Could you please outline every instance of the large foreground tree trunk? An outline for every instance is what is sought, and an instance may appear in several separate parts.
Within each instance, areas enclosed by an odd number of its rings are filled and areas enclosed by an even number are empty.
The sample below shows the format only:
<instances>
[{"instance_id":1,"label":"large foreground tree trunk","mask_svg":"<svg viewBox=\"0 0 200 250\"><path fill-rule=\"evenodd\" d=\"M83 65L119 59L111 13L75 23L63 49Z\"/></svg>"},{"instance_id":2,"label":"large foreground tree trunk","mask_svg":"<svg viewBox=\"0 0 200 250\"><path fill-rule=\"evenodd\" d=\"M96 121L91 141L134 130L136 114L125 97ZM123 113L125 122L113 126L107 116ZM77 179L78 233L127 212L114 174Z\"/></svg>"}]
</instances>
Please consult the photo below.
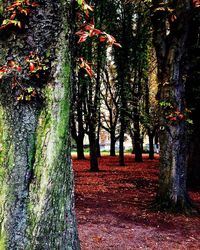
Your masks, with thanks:
<instances>
[{"instance_id":1,"label":"large foreground tree trunk","mask_svg":"<svg viewBox=\"0 0 200 250\"><path fill-rule=\"evenodd\" d=\"M156 49L158 64L159 98L162 109L160 140L161 145L160 160L160 172L159 187L157 197L161 207L166 208L184 211L186 212L190 210L190 202L187 195L186 186L187 151L186 130L186 123L183 113L184 115L186 109L185 104L185 81L187 73L187 65L185 63L189 25L190 24L191 8L190 0L186 1L179 0L167 7L175 9L176 20L168 14L168 9L161 8L164 1L153 1L155 9L153 21L154 27L154 42Z\"/></svg>"},{"instance_id":2,"label":"large foreground tree trunk","mask_svg":"<svg viewBox=\"0 0 200 250\"><path fill-rule=\"evenodd\" d=\"M200 115L199 117L200 111L200 90L199 86L200 78L199 70L200 60L200 45L199 41L200 33L200 13L199 8L196 8L193 17L192 28L191 26L189 35L190 41L189 47L190 55L190 66L191 64L189 76L187 80L186 86L186 90L187 102L189 103L189 107L192 111L190 117L193 121L192 129L193 129L190 141L189 163L188 166L188 185L193 188L196 188L200 189L200 142Z\"/></svg>"},{"instance_id":3,"label":"large foreground tree trunk","mask_svg":"<svg viewBox=\"0 0 200 250\"><path fill-rule=\"evenodd\" d=\"M68 5L67 1L55 0L48 0L39 5L32 13L22 30L15 29L15 33L2 31L0 41L0 65L6 64L8 60L13 60L22 66L22 71L16 73L13 69L1 79L0 86L1 90L0 99L0 142L1 146L0 159L0 249L79 249L79 245L74 212L74 199L73 176L70 157L69 124L69 93L70 95L68 44L65 38L68 32L67 15ZM32 52L36 54L49 69L44 72L40 71L36 77L33 72L29 72L24 58ZM28 87L34 88L36 94L26 99L28 94L20 91L20 95L24 94L23 101L19 97L20 86L25 92ZM6 5L10 1L3 1ZM16 86L12 87L14 82Z\"/></svg>"},{"instance_id":4,"label":"large foreground tree trunk","mask_svg":"<svg viewBox=\"0 0 200 250\"><path fill-rule=\"evenodd\" d=\"M190 151L188 165L188 186L196 189L200 189L200 148L200 121L195 121L193 134L191 138L190 147ZM199 118L199 109L198 111L198 120Z\"/></svg>"}]
</instances>

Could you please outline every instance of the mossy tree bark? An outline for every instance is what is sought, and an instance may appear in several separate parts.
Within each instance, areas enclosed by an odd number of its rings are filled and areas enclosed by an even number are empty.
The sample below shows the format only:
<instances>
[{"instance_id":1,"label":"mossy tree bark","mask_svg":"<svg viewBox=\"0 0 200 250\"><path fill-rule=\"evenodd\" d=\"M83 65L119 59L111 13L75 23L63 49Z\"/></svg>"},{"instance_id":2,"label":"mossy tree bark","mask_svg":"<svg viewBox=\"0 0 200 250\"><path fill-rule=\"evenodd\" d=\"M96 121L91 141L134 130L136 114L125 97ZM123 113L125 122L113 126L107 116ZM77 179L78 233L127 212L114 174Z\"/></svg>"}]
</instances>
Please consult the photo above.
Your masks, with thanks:
<instances>
[{"instance_id":1,"label":"mossy tree bark","mask_svg":"<svg viewBox=\"0 0 200 250\"><path fill-rule=\"evenodd\" d=\"M158 70L159 90L158 97L164 106L161 110L161 119L162 129L160 133L161 150L160 155L160 174L159 187L157 196L159 203L162 208L176 210L186 212L190 212L192 207L187 193L186 186L187 152L187 139L186 141L187 131L186 122L182 115L185 111L185 82L188 71L188 66L186 62L188 34L191 14L191 4L189 0L185 1L180 0L175 3L169 2L166 9L162 8L164 5L164 1L153 1L154 7L154 15L153 19L154 31L154 42L156 50L158 63ZM174 19L168 11L171 7L175 12L176 18Z\"/></svg>"},{"instance_id":2,"label":"mossy tree bark","mask_svg":"<svg viewBox=\"0 0 200 250\"><path fill-rule=\"evenodd\" d=\"M30 16L24 20L25 24L21 30L15 28L10 31L2 31L0 39L0 65L5 65L8 60L18 62L23 70L17 73L13 70L1 79L0 87L1 91L0 98L0 184L0 249L79 249L74 210L73 176L70 157L69 124L69 102L70 97L68 43L66 37L69 31L67 17L69 1L53 0L39 1L39 6L32 11ZM31 51L40 55L43 61L48 68L42 76L34 78L28 68L24 59ZM35 88L37 95L30 100L16 101L19 89L12 88L13 78L13 73L18 86ZM3 1L6 7L11 1Z\"/></svg>"}]
</instances>

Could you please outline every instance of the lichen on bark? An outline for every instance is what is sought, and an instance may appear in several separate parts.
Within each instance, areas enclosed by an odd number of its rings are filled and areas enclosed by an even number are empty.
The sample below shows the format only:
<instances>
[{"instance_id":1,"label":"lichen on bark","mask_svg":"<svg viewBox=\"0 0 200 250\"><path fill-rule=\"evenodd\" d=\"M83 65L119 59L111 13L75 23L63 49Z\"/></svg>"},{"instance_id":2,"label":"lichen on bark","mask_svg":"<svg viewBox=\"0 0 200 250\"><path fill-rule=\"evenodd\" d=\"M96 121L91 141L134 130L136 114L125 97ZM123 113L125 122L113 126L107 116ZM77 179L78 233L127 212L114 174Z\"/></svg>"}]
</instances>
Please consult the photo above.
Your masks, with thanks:
<instances>
[{"instance_id":1,"label":"lichen on bark","mask_svg":"<svg viewBox=\"0 0 200 250\"><path fill-rule=\"evenodd\" d=\"M23 65L24 57L31 51L36 51L44 56L48 57L48 75L42 82L39 92L41 96L31 101L17 102L15 94L11 90L11 82L12 76L5 76L1 82L0 109L0 141L1 145L0 160L0 178L2 182L0 193L0 237L1 249L79 249L74 210L73 176L70 155L69 122L70 85L69 80L69 63L67 34L69 31L67 13L69 2L58 0L48 0L44 2L42 0L38 9L33 12L24 30L18 33L12 34L8 37L3 37L4 41L0 39L0 50L4 52L0 56L0 62L4 65L7 58L18 61ZM30 78L25 75L28 70L24 70L20 76L22 81Z\"/></svg>"}]
</instances>

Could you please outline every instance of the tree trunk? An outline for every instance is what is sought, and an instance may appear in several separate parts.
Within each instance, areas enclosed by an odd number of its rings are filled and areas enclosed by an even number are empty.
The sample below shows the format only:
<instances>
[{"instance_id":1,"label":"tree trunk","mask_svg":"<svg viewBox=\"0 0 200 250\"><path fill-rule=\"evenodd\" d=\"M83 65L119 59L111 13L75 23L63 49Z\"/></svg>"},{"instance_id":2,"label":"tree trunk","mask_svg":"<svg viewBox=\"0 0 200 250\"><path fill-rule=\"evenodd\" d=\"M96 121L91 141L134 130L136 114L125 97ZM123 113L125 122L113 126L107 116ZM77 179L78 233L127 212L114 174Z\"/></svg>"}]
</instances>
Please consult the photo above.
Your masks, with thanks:
<instances>
[{"instance_id":1,"label":"tree trunk","mask_svg":"<svg viewBox=\"0 0 200 250\"><path fill-rule=\"evenodd\" d=\"M187 78L186 89L186 93L187 101L190 110L192 110L189 118L193 121L192 129L193 129L190 141L189 159L188 166L188 186L196 189L200 189L200 142L199 144L200 138L200 115L199 117L200 111L200 90L199 86L200 78L199 68L200 62L200 45L199 41L200 33L200 19L199 8L196 8L193 17L192 28L191 26L189 36L190 42L189 46L190 56L190 68L189 77Z\"/></svg>"},{"instance_id":2,"label":"tree trunk","mask_svg":"<svg viewBox=\"0 0 200 250\"><path fill-rule=\"evenodd\" d=\"M80 160L85 159L84 152L83 144L85 132L83 124L83 113L82 104L83 106L82 101L82 96L81 99L79 95L79 98L77 108L77 114L78 112L77 117L78 127L77 142L76 140L77 146L77 158Z\"/></svg>"},{"instance_id":3,"label":"tree trunk","mask_svg":"<svg viewBox=\"0 0 200 250\"><path fill-rule=\"evenodd\" d=\"M149 159L154 159L154 132L150 129L148 129L149 143Z\"/></svg>"},{"instance_id":4,"label":"tree trunk","mask_svg":"<svg viewBox=\"0 0 200 250\"><path fill-rule=\"evenodd\" d=\"M115 156L116 155L115 152L115 144L116 140L115 135L115 129L112 129L111 127L110 138L110 156Z\"/></svg>"},{"instance_id":5,"label":"tree trunk","mask_svg":"<svg viewBox=\"0 0 200 250\"><path fill-rule=\"evenodd\" d=\"M96 137L95 128L91 126L90 125L89 131L89 135L90 151L90 171L93 172L98 172L99 170L98 166L97 149Z\"/></svg>"},{"instance_id":6,"label":"tree trunk","mask_svg":"<svg viewBox=\"0 0 200 250\"><path fill-rule=\"evenodd\" d=\"M77 234L74 210L74 199L73 176L70 157L69 124L69 93L70 95L68 44L66 37L68 30L67 17L68 3L57 0L48 0L35 9L22 30L16 30L14 35L11 31L9 37L4 36L4 30L0 36L0 64L7 64L6 59L16 61L22 66L22 71L16 73L15 70L3 77L0 83L1 92L0 99L0 143L2 147L0 154L0 180L1 184L0 195L0 249L80 249ZM43 63L49 68L46 72L38 72L40 77L33 77L33 73L29 73L24 59L31 51L45 59ZM36 96L21 100L15 100L19 97L20 85L25 92L27 87L35 88ZM11 86L17 78L17 86ZM28 94L20 91L20 95L28 96Z\"/></svg>"},{"instance_id":7,"label":"tree trunk","mask_svg":"<svg viewBox=\"0 0 200 250\"><path fill-rule=\"evenodd\" d=\"M120 126L119 143L119 165L121 166L125 166L124 147L124 137L126 129L125 120L126 103L125 88L124 83L122 79L124 79L124 73L123 71L121 75L120 86L121 95L120 98L120 116L119 121L120 119Z\"/></svg>"},{"instance_id":8,"label":"tree trunk","mask_svg":"<svg viewBox=\"0 0 200 250\"><path fill-rule=\"evenodd\" d=\"M190 21L190 1L183 1L181 0L176 2L173 8L175 8L177 17L176 21L169 23L170 27L166 25L165 13L158 8L161 1L154 1L155 13L153 18L154 30L154 42L156 49L158 64L158 68L159 92L158 97L163 106L164 106L161 111L161 119L162 129L160 133L160 142L161 146L160 159L160 170L159 187L157 197L160 206L165 209L176 210L186 212L190 211L191 206L186 189L186 177L187 157L186 124L183 114L185 111L185 76L187 73L187 65L185 65L186 48L186 44L188 37L188 33Z\"/></svg>"},{"instance_id":9,"label":"tree trunk","mask_svg":"<svg viewBox=\"0 0 200 250\"><path fill-rule=\"evenodd\" d=\"M134 116L134 148L135 158L135 162L141 162L143 161L142 158L141 141L140 134L139 115L137 114L136 114ZM134 111L137 112L139 111Z\"/></svg>"},{"instance_id":10,"label":"tree trunk","mask_svg":"<svg viewBox=\"0 0 200 250\"><path fill-rule=\"evenodd\" d=\"M84 149L83 144L85 132L84 125L83 116L84 116L83 112L83 108L84 96L85 88L84 88L79 80L80 77L83 77L83 73L81 70L78 75L78 77L76 72L77 66L77 59L76 61L78 51L79 51L77 47L77 41L75 33L76 33L76 1L71 1L70 16L70 27L71 33L70 38L70 42L69 47L70 45L71 63L71 82L72 88L71 109L71 135L76 142L77 150L77 159L80 160L84 160L85 158L84 153Z\"/></svg>"},{"instance_id":11,"label":"tree trunk","mask_svg":"<svg viewBox=\"0 0 200 250\"><path fill-rule=\"evenodd\" d=\"M189 205L189 201L188 196L186 190L186 174L187 154L186 149L187 151L187 146L185 138L185 122L181 122L173 126L169 126L169 130L163 130L160 134L161 147L160 156L161 157L160 164L160 172L158 196L158 200L162 207L174 210L179 210L186 211Z\"/></svg>"},{"instance_id":12,"label":"tree trunk","mask_svg":"<svg viewBox=\"0 0 200 250\"><path fill-rule=\"evenodd\" d=\"M85 159L84 152L84 146L82 137L80 138L79 136L78 139L76 143L77 145L77 159L80 160L84 160Z\"/></svg>"},{"instance_id":13,"label":"tree trunk","mask_svg":"<svg viewBox=\"0 0 200 250\"><path fill-rule=\"evenodd\" d=\"M198 127L195 126L193 134L191 141L189 158L188 167L188 186L196 189L200 189L200 150L200 132L199 127L200 129L200 124L198 124Z\"/></svg>"},{"instance_id":14,"label":"tree trunk","mask_svg":"<svg viewBox=\"0 0 200 250\"><path fill-rule=\"evenodd\" d=\"M97 150L97 157L101 157L100 140L100 136L101 124L100 118L101 119L100 115L100 111L98 111L98 117L97 132L96 144Z\"/></svg>"},{"instance_id":15,"label":"tree trunk","mask_svg":"<svg viewBox=\"0 0 200 250\"><path fill-rule=\"evenodd\" d=\"M125 129L125 120L123 112L121 110L120 119L121 125L120 129L119 142L119 165L121 166L125 166L124 153L124 135L125 131L124 133Z\"/></svg>"},{"instance_id":16,"label":"tree trunk","mask_svg":"<svg viewBox=\"0 0 200 250\"><path fill-rule=\"evenodd\" d=\"M84 138L84 132L83 127L84 126L80 125L81 120L77 121L78 123L78 129L79 127L78 132L76 128L76 123L75 118L73 114L72 113L70 118L71 128L71 135L74 140L75 140L77 148L77 159L79 160L83 160L85 159L84 152L84 142L83 144Z\"/></svg>"}]
</instances>

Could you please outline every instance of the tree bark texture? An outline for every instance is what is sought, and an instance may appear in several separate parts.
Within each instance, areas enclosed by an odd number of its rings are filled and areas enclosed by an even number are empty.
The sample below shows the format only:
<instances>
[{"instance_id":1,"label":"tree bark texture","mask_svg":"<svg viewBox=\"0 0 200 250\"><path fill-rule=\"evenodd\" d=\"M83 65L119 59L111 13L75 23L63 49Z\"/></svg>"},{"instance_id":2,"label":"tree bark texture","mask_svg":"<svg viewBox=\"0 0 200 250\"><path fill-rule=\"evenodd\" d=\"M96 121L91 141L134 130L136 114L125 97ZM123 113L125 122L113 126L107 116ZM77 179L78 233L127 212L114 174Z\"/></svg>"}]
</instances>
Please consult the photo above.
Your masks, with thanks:
<instances>
[{"instance_id":1,"label":"tree bark texture","mask_svg":"<svg viewBox=\"0 0 200 250\"><path fill-rule=\"evenodd\" d=\"M186 189L187 148L186 133L186 124L185 119L180 119L175 114L176 111L184 113L185 109L185 76L187 73L187 69L185 63L185 58L187 50L187 44L190 19L190 12L191 8L190 1L181 0L168 7L175 9L176 16L176 20L171 19L167 19L167 13L161 8L163 1L153 1L154 3L155 11L153 19L154 31L154 42L156 50L158 62L158 69L159 91L158 95L159 101L165 103L164 109L162 109L160 139L161 146L160 157L160 174L158 194L158 200L163 208L176 209L187 211L190 205ZM167 108L171 109L167 114L171 114L175 119L174 121L167 118L166 111ZM166 103L170 103L171 107L168 107Z\"/></svg>"},{"instance_id":2,"label":"tree bark texture","mask_svg":"<svg viewBox=\"0 0 200 250\"><path fill-rule=\"evenodd\" d=\"M194 131L191 140L190 145L190 149L188 165L188 185L193 188L200 189L200 149L200 143L199 145L200 137L200 122L194 124ZM199 109L198 111L198 118L199 116Z\"/></svg>"},{"instance_id":3,"label":"tree bark texture","mask_svg":"<svg viewBox=\"0 0 200 250\"><path fill-rule=\"evenodd\" d=\"M200 60L200 39L199 41L200 33L200 11L197 7L192 17L192 27L190 28L189 35L190 41L189 45L190 65L189 77L187 78L186 89L187 102L189 105L190 110L192 110L190 117L193 121L192 130L192 134L190 140L189 160L188 165L188 183L190 187L196 188L200 189L200 142L199 144L200 138L200 116L199 118L200 110L200 90L199 86L200 78L200 72L199 68Z\"/></svg>"},{"instance_id":4,"label":"tree bark texture","mask_svg":"<svg viewBox=\"0 0 200 250\"><path fill-rule=\"evenodd\" d=\"M18 80L30 82L32 81L25 65L24 58L32 51L36 52L46 59L49 68L45 76L41 81L41 85L36 87L39 96L28 101L16 101L17 93L12 91L11 85L13 77L9 74L3 77L0 83L0 142L1 146L0 155L0 249L67 249L79 249L74 209L74 200L73 177L70 156L69 123L69 111L70 97L68 44L66 37L69 31L67 18L68 2L59 0L48 0L39 2L39 6L32 11L22 30L17 29L9 33L1 32L0 43L0 65L6 64L8 60L14 60L22 65L22 72L17 73ZM9 5L10 1L4 1L4 7Z\"/></svg>"}]
</instances>

